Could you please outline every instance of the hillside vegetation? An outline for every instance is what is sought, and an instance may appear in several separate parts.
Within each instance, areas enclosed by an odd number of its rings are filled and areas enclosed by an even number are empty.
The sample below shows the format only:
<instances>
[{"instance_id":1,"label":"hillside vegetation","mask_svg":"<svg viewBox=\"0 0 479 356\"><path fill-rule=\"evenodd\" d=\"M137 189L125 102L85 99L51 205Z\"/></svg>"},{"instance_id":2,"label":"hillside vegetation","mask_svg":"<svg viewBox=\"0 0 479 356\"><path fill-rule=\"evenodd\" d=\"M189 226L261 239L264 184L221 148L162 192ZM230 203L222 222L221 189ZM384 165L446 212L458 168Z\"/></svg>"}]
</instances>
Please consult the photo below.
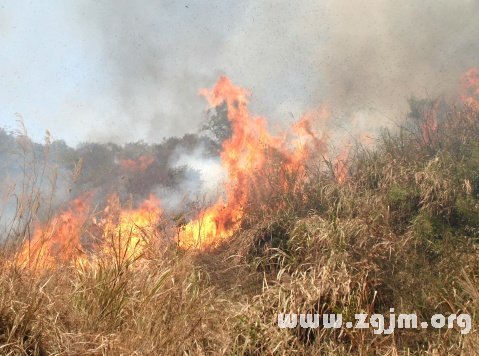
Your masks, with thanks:
<instances>
[{"instance_id":1,"label":"hillside vegetation","mask_svg":"<svg viewBox=\"0 0 479 356\"><path fill-rule=\"evenodd\" d=\"M94 261L58 265L43 271L30 269L14 262L18 245L11 237L2 252L0 282L0 353L16 355L77 354L112 355L147 354L306 354L472 354L478 350L477 315L479 311L479 113L471 108L440 107L428 101L411 101L411 112L405 124L396 130L382 132L373 147L358 144L348 157L346 181L336 179L337 169L320 160L312 160L300 175L283 171L272 152L269 164L262 170L244 211L239 231L217 247L201 251L181 249L173 240L164 240L161 233L151 237L149 247L139 255L116 253L102 255ZM391 307L398 313L417 313L419 320L429 320L433 314L469 313L473 318L473 332L462 336L458 329L397 330L391 335L374 335L371 329L280 329L277 325L277 313L342 313L345 319L354 320L354 313L388 313ZM22 207L21 215L36 207L32 205ZM29 238L16 232L15 240ZM437 117L432 125L430 119L432 110Z\"/></svg>"}]
</instances>

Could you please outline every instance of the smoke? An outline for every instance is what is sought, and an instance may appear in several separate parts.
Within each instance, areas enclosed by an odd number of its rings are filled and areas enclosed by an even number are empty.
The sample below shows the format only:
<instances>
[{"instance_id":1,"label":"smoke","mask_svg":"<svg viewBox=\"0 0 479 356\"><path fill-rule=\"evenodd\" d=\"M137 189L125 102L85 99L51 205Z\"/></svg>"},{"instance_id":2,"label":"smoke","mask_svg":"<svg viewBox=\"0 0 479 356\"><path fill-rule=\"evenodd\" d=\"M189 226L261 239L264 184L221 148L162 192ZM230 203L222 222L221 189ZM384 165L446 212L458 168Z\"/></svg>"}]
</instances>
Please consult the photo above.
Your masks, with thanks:
<instances>
[{"instance_id":1,"label":"smoke","mask_svg":"<svg viewBox=\"0 0 479 356\"><path fill-rule=\"evenodd\" d=\"M47 150L45 146L33 143L27 136L17 136L0 129L0 159L2 166L0 173L0 241L25 225L29 225L29 219L35 217L46 218L51 212L56 210L66 201L72 198L71 192L72 180L70 171L58 163L61 152L66 146L56 143L49 145Z\"/></svg>"},{"instance_id":2,"label":"smoke","mask_svg":"<svg viewBox=\"0 0 479 356\"><path fill-rule=\"evenodd\" d=\"M238 84L248 88L253 92L253 110L280 122L296 118L309 109L328 103L339 119L358 114L369 119L371 127L381 125L404 114L408 96L432 96L455 93L460 74L477 63L479 48L477 37L479 33L479 2L472 0L441 1L433 0L414 1L372 0L281 1L256 1L186 2L145 0L138 1L84 1L81 6L83 17L82 27L90 40L97 40L111 83L111 99L119 108L119 128L99 128L92 132L93 139L129 141L140 139L156 142L163 137L194 131L198 128L205 102L196 94L199 88L211 86L220 73L228 75Z\"/></svg>"},{"instance_id":3,"label":"smoke","mask_svg":"<svg viewBox=\"0 0 479 356\"><path fill-rule=\"evenodd\" d=\"M370 0L366 1L331 1L328 7L330 28L329 36L321 47L322 54L320 63L324 86L318 86L318 92L330 100L335 108L341 107L345 110L376 110L388 115L399 114L404 107L408 96L432 97L443 94L448 95L457 93L459 79L462 73L470 67L478 64L479 52L479 43L476 38L479 33L479 2L467 0L445 1L397 1Z\"/></svg>"},{"instance_id":4,"label":"smoke","mask_svg":"<svg viewBox=\"0 0 479 356\"><path fill-rule=\"evenodd\" d=\"M188 167L185 175L175 188L168 188L161 186L154 189L155 194L159 197L162 202L164 208L168 210L177 211L185 208L185 205L195 202L203 202L206 204L213 202L223 191L223 184L227 178L225 170L221 165L220 158L211 156L204 145L200 144L192 151L188 151L178 146L169 159L169 164L171 168Z\"/></svg>"},{"instance_id":5,"label":"smoke","mask_svg":"<svg viewBox=\"0 0 479 356\"><path fill-rule=\"evenodd\" d=\"M216 10L207 5L186 5L181 2L157 1L150 0L137 2L120 0L118 1L92 1L82 5L84 20L82 27L89 38L98 40L105 67L109 72L112 100L119 108L120 123L106 133L103 127L95 128L91 136L100 140L129 141L142 139L151 142L159 142L162 138L196 131L200 125L201 114L206 102L197 94L200 87L213 83L220 71L214 64L217 55L216 51L224 45L226 34L221 30L226 23L224 6Z\"/></svg>"}]
</instances>

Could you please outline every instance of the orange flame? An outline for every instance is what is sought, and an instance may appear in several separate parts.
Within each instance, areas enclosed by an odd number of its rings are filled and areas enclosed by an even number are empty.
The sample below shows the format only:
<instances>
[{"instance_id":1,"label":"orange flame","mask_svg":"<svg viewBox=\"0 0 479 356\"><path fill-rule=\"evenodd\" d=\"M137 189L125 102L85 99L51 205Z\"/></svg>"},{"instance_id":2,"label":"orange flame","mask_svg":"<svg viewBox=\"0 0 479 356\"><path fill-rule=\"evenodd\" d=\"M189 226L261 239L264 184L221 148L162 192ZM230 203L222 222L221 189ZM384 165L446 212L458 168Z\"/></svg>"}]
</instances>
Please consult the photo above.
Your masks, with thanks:
<instances>
[{"instance_id":1,"label":"orange flame","mask_svg":"<svg viewBox=\"0 0 479 356\"><path fill-rule=\"evenodd\" d=\"M293 140L293 145L294 149L292 162L301 163L305 161L310 155L314 148L315 154L323 155L327 154L328 150L327 143L329 138L323 133L319 138L317 133L313 130L313 123L319 122L324 125L331 118L331 113L328 107L322 106L317 110L306 113L298 122L293 125L292 132L297 135Z\"/></svg>"},{"instance_id":2,"label":"orange flame","mask_svg":"<svg viewBox=\"0 0 479 356\"><path fill-rule=\"evenodd\" d=\"M150 238L155 235L155 230L160 220L162 213L159 199L151 193L148 199L144 200L137 209L120 209L117 218L113 218L112 214L108 214L102 225L103 235L103 252L109 255L113 254L114 256L123 260L128 259L135 258L142 255L149 243ZM116 197L110 199L111 204L116 205Z\"/></svg>"},{"instance_id":3,"label":"orange flame","mask_svg":"<svg viewBox=\"0 0 479 356\"><path fill-rule=\"evenodd\" d=\"M179 246L185 248L203 248L216 245L233 234L239 227L243 214L243 210L255 195L263 193L265 174L273 174L280 182L280 189L290 192L291 188L287 178L289 173L303 173L305 169L305 162L314 153L326 158L328 154L327 144L329 139L325 133L318 134L313 127L318 123L326 125L331 116L329 109L324 106L315 111L308 112L287 132L280 135L272 135L268 130L266 118L259 116L253 116L248 110L249 91L234 85L223 75L211 90L204 89L200 91L212 108L226 103L228 116L232 131L231 137L222 143L221 162L227 173L227 180L224 186L224 194L211 206L202 211L196 218L181 228L178 238ZM149 237L156 234L162 214L159 200L152 195L136 209L121 209L117 197L111 198L103 217L89 224L92 231L96 228L97 232L87 231L91 235L96 235L100 243L99 252L123 258L135 258L141 255L149 244ZM80 240L84 223L87 218L84 199L78 198L70 204L76 208L71 208L54 220L61 220L63 228L48 234L48 229L42 226L36 228L33 243L26 244L20 255L20 260L31 261L31 250L52 265L58 252L52 247L62 241L60 245L69 247L70 252L62 253L62 261L77 259L83 255ZM350 149L345 147L334 160L335 177L341 185L347 180L346 158ZM147 169L154 161L153 157L144 155L135 160L121 160L123 169L139 171ZM280 172L271 170L273 157L279 159ZM37 247L36 241L46 241L46 249Z\"/></svg>"},{"instance_id":4,"label":"orange flame","mask_svg":"<svg viewBox=\"0 0 479 356\"><path fill-rule=\"evenodd\" d=\"M225 202L221 199L211 207L207 209L196 219L187 224L180 233L179 240L180 246L188 248L201 248L215 245L231 235L237 229L252 190L257 180L257 175L267 163L269 157L266 151L273 150L281 156L285 170L304 169L304 161L309 155L313 148L320 153L327 153L326 136L319 137L312 131L312 120L319 117L324 120L329 117L329 111L325 108L307 114L293 127L292 132L296 138L290 142L286 139L288 135L276 136L270 134L267 127L266 118L251 115L248 109L248 101L250 94L247 90L234 85L227 77L222 76L211 90L204 89L200 91L212 108L225 103L227 107L228 117L232 130L232 136L222 144L221 161L228 174L228 181L225 185Z\"/></svg>"},{"instance_id":5,"label":"orange flame","mask_svg":"<svg viewBox=\"0 0 479 356\"><path fill-rule=\"evenodd\" d=\"M35 225L32 240L25 241L17 257L17 265L41 270L49 269L61 264L81 262L87 259L83 244L82 237L85 237L86 243L98 243L97 253L113 257L122 261L138 257L144 253L151 237L155 235L162 213L159 200L153 195L141 203L137 209L121 209L114 198L109 199L109 204L104 212L104 216L98 220L94 219L92 224L88 218L89 203L92 196L90 192L71 201L65 210L59 213L48 223ZM115 212L115 205L119 208Z\"/></svg>"},{"instance_id":6,"label":"orange flame","mask_svg":"<svg viewBox=\"0 0 479 356\"><path fill-rule=\"evenodd\" d=\"M431 108L424 113L424 120L421 126L422 135L424 142L429 143L433 142L434 138L434 134L438 127L437 115L438 107L439 102L436 100L433 104Z\"/></svg>"},{"instance_id":7,"label":"orange flame","mask_svg":"<svg viewBox=\"0 0 479 356\"><path fill-rule=\"evenodd\" d=\"M133 172L144 172L154 161L154 157L150 155L140 155L137 160L129 159L121 159L120 162L121 167L125 170Z\"/></svg>"},{"instance_id":8,"label":"orange flame","mask_svg":"<svg viewBox=\"0 0 479 356\"><path fill-rule=\"evenodd\" d=\"M89 203L92 193L86 193L69 203L65 210L59 213L55 216L46 224L37 224L34 228L33 236L31 240L25 241L17 257L17 263L22 266L27 266L37 268L48 268L57 264L73 260L84 256L84 252L81 245L81 238L88 215Z\"/></svg>"},{"instance_id":9,"label":"orange flame","mask_svg":"<svg viewBox=\"0 0 479 356\"><path fill-rule=\"evenodd\" d=\"M276 174L281 182L280 187L286 191L291 191L285 172L305 172L305 162L314 154L327 158L329 137L323 132L318 133L313 127L318 124L326 127L332 115L326 105L307 113L286 132L279 135L273 135L268 131L267 122L264 117L251 115L248 108L250 94L246 89L236 86L226 76L221 76L211 90L205 89L199 91L213 108L225 103L232 132L231 137L222 143L221 162L227 173L227 180L224 186L224 194L214 204L203 211L194 219L180 229L178 239L179 246L185 248L203 248L216 245L233 234L240 227L243 211L253 196L264 188L265 174L271 174L272 158L279 157L282 171ZM41 265L51 267L58 263L86 258L82 245L82 235L95 235L87 227L89 202L92 195L88 193L75 199L61 212L45 224L36 224L32 239L25 242L17 256L17 261L23 265ZM96 227L100 252L124 258L136 258L144 253L150 241L149 237L155 235L162 217L159 199L152 195L136 209L121 209L117 197L111 199L103 217L91 224L90 228ZM461 100L472 108L479 109L479 68L471 68L461 78ZM343 144L339 154L332 160L332 170L338 184L344 184L348 178L347 160L351 145ZM134 172L143 172L155 161L152 155L141 155L136 160L130 159L119 160L122 169ZM437 127L437 101L426 115L421 131L425 141L430 142ZM371 137L363 136L361 142L366 143Z\"/></svg>"},{"instance_id":10,"label":"orange flame","mask_svg":"<svg viewBox=\"0 0 479 356\"><path fill-rule=\"evenodd\" d=\"M479 67L473 67L464 74L461 79L461 91L460 96L463 103L467 105L476 110L479 110Z\"/></svg>"}]
</instances>

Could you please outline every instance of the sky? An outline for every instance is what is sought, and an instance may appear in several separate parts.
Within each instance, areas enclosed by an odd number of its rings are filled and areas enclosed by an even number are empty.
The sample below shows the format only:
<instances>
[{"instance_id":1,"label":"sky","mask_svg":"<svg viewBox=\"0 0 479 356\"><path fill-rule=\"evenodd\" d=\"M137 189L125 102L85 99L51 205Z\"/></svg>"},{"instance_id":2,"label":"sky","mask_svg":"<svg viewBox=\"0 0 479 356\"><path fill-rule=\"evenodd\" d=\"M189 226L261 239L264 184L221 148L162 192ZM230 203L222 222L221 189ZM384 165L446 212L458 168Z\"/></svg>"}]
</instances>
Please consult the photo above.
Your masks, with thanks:
<instances>
[{"instance_id":1,"label":"sky","mask_svg":"<svg viewBox=\"0 0 479 356\"><path fill-rule=\"evenodd\" d=\"M290 122L309 110L327 104L333 107L338 122L350 115L365 117L368 125L375 126L387 123L406 112L405 101L410 95L429 96L455 92L460 75L470 67L479 65L479 2L472 0L441 1L435 0L414 1L372 0L239 1L65 0L23 1L1 0L0 8L0 127L14 129L18 127L16 120L23 120L31 137L36 141L41 141L47 128L54 137L73 145L88 141L125 143L134 141L159 142L165 137L198 131L207 104L198 94L199 89L212 86L221 73L227 75L237 84L252 91L252 109L254 113L268 116L272 124Z\"/></svg>"},{"instance_id":2,"label":"sky","mask_svg":"<svg viewBox=\"0 0 479 356\"><path fill-rule=\"evenodd\" d=\"M85 130L97 120L99 112L109 110L107 104L101 101L101 93L106 91L106 78L101 69L101 59L98 48L94 48L82 34L80 26L71 24L78 23L78 19L66 2L58 2L53 6L44 6L48 2L18 1L2 1L0 8L0 39L1 43L0 56L0 125L12 129L17 128L16 120L22 118L30 135L36 140L42 140L46 129L50 129L55 137L74 143L85 139Z\"/></svg>"}]
</instances>

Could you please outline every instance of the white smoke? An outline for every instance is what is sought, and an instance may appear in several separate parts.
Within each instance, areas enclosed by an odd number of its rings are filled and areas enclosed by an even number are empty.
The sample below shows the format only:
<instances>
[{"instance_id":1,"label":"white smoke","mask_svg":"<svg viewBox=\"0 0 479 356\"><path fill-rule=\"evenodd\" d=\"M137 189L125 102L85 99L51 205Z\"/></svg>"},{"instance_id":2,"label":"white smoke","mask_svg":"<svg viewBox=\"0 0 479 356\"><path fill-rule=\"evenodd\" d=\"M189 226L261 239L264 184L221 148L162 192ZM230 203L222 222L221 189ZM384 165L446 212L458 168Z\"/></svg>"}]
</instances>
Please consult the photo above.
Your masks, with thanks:
<instances>
[{"instance_id":1,"label":"white smoke","mask_svg":"<svg viewBox=\"0 0 479 356\"><path fill-rule=\"evenodd\" d=\"M223 193L223 184L226 180L226 173L224 169L221 165L220 158L206 154L206 150L201 144L191 152L187 152L181 148L177 148L170 158L169 164L173 168L188 167L187 176L179 182L178 186L173 189L171 188L159 187L155 189L155 193L161 200L164 208L171 210L179 210L187 204L191 202L202 202L206 204L213 202Z\"/></svg>"}]
</instances>

